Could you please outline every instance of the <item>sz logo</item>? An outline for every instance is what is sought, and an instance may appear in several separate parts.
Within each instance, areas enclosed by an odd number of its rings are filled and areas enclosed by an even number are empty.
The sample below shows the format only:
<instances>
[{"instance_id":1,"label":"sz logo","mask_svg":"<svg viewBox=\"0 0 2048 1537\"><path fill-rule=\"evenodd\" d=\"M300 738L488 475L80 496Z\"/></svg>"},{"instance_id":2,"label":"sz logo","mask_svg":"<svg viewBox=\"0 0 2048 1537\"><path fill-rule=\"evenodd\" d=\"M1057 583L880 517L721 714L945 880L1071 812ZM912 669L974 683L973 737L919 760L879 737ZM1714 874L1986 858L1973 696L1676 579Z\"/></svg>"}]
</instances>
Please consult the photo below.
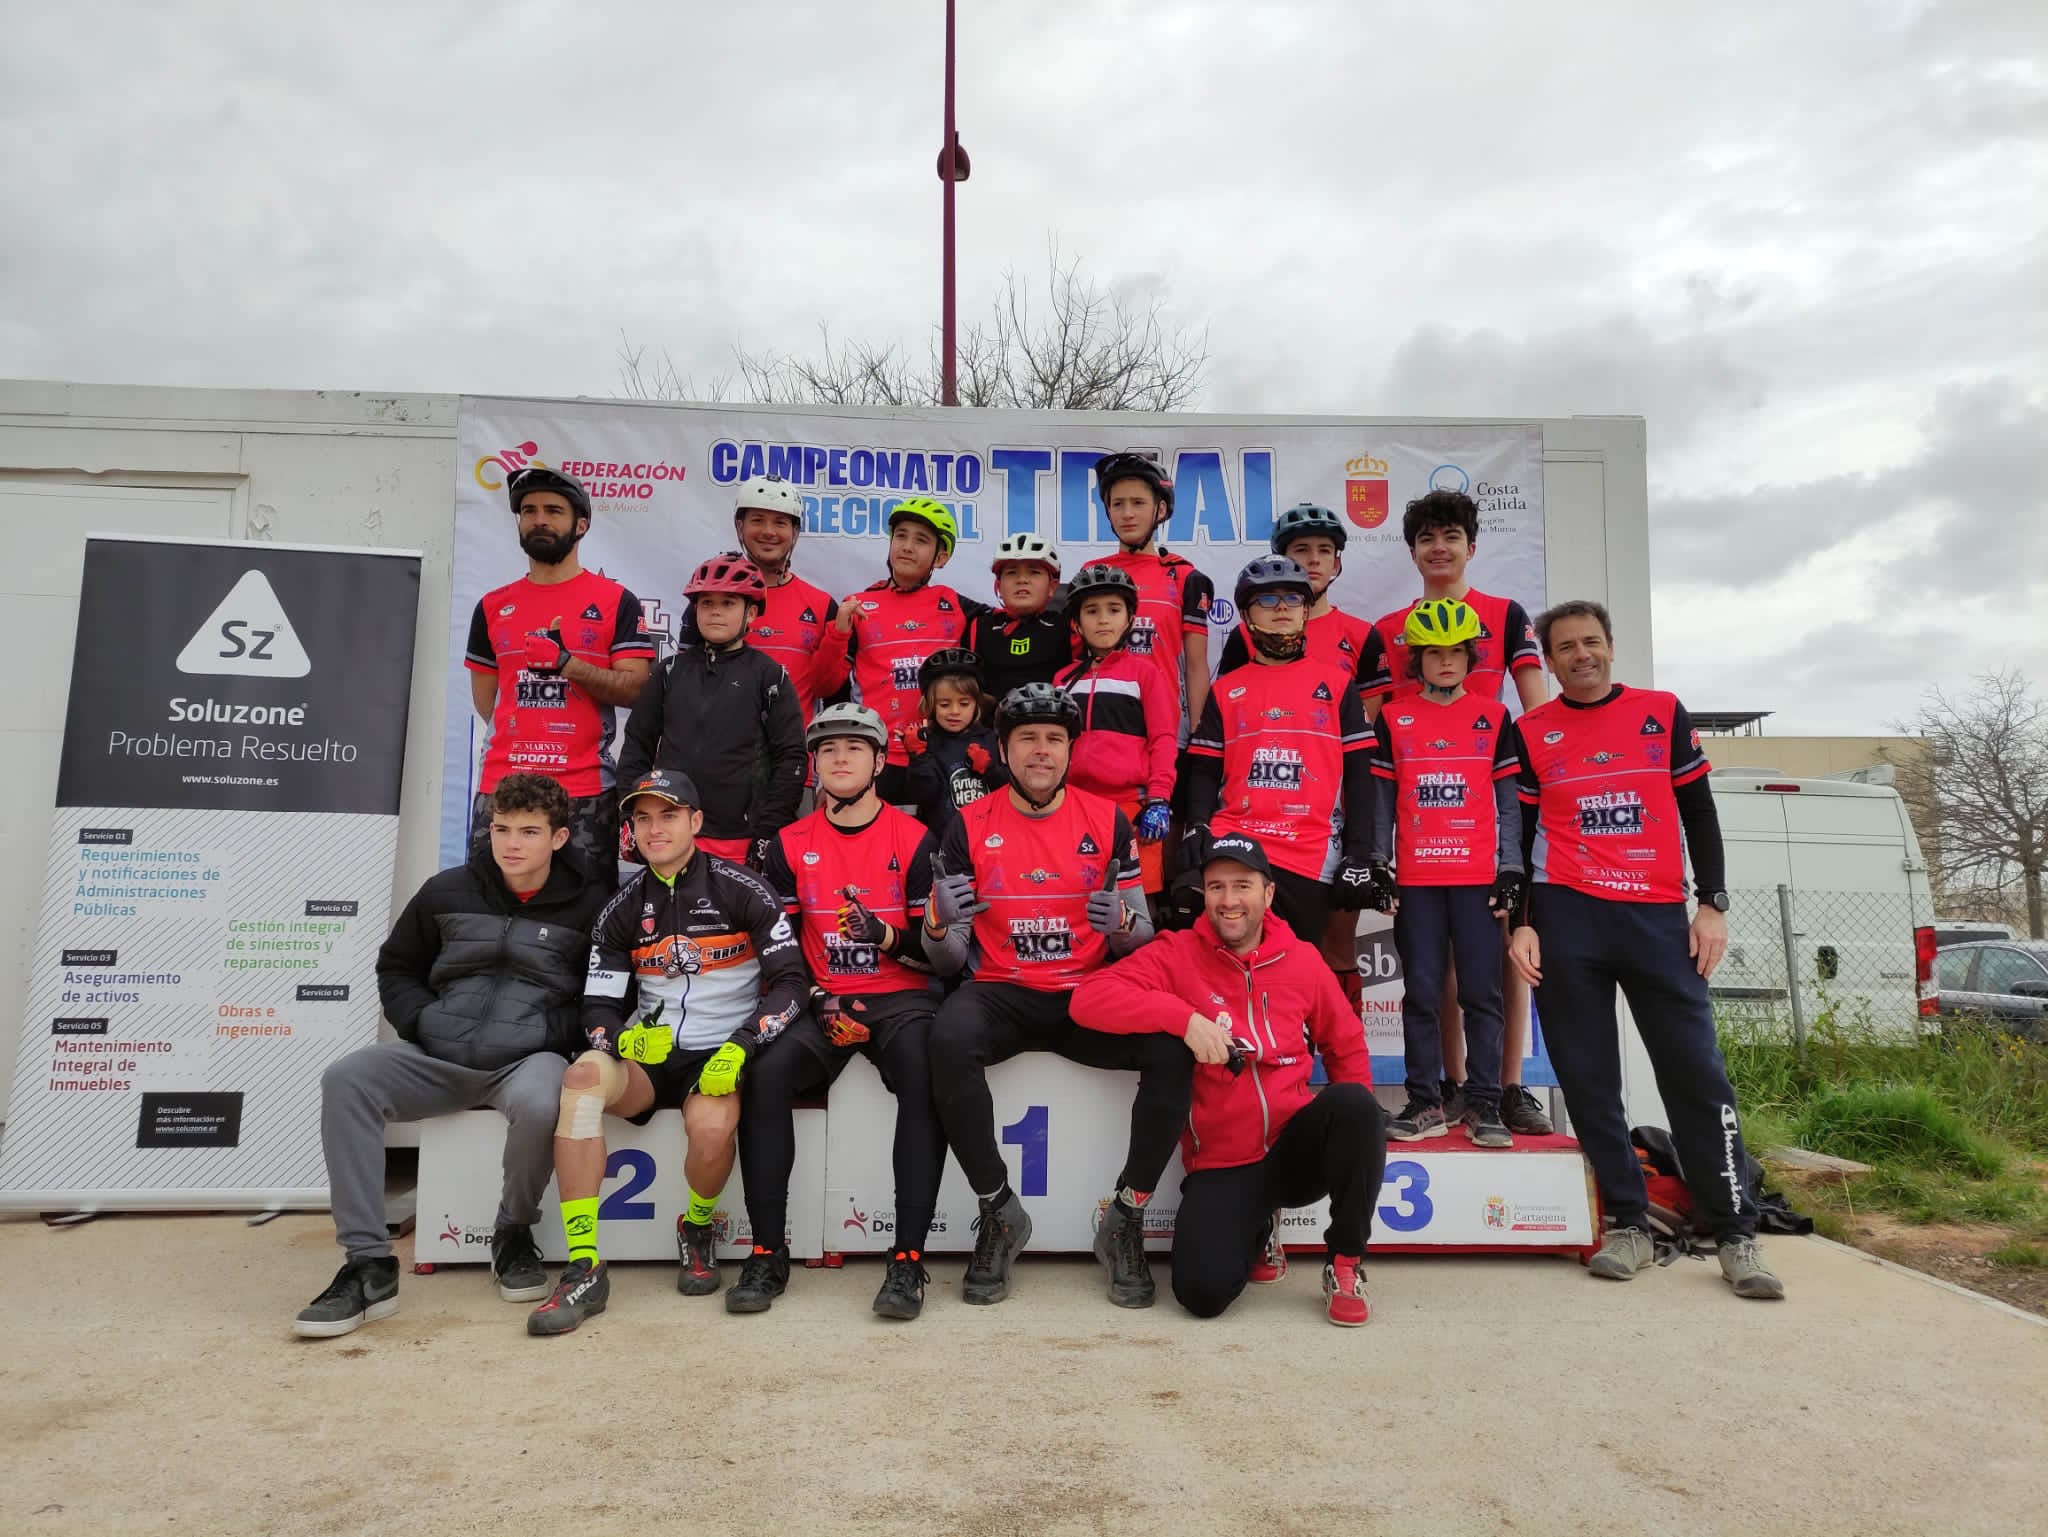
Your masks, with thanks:
<instances>
[{"instance_id":1,"label":"sz logo","mask_svg":"<svg viewBox=\"0 0 2048 1537\"><path fill-rule=\"evenodd\" d=\"M475 464L473 473L477 484L488 492L502 490L506 479L523 469L548 466L537 457L538 449L536 442L529 441L481 458Z\"/></svg>"},{"instance_id":2,"label":"sz logo","mask_svg":"<svg viewBox=\"0 0 2048 1537\"><path fill-rule=\"evenodd\" d=\"M271 585L260 569L249 569L236 582L179 653L175 663L179 671L189 674L298 678L310 674L311 663Z\"/></svg>"}]
</instances>

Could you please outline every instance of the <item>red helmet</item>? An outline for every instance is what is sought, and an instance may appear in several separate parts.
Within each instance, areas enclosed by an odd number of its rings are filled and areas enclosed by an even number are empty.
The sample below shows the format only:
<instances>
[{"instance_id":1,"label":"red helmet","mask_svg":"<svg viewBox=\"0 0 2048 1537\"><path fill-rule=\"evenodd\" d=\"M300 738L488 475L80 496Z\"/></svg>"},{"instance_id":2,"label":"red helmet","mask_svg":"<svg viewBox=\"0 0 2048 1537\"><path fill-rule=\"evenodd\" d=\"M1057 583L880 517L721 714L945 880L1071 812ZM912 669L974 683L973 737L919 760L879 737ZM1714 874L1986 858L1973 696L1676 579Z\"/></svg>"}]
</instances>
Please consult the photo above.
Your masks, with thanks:
<instances>
[{"instance_id":1,"label":"red helmet","mask_svg":"<svg viewBox=\"0 0 2048 1537\"><path fill-rule=\"evenodd\" d=\"M698 567L684 588L684 596L692 599L709 594L731 594L764 605L767 590L764 577L754 562L742 553L729 551L708 559Z\"/></svg>"}]
</instances>

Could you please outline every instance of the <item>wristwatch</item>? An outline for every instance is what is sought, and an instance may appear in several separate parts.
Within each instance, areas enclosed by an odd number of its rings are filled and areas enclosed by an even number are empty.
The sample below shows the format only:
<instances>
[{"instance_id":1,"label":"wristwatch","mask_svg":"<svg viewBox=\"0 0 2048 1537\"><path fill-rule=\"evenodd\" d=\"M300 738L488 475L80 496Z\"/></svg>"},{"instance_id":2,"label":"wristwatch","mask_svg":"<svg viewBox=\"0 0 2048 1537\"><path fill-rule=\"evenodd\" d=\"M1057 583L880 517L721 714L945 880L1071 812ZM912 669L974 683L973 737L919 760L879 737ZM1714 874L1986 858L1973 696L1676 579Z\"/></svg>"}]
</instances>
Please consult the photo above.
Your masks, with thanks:
<instances>
[{"instance_id":1,"label":"wristwatch","mask_svg":"<svg viewBox=\"0 0 2048 1537\"><path fill-rule=\"evenodd\" d=\"M1697 899L1701 908L1711 908L1725 914L1730 908L1730 898L1725 890L1711 892L1699 892Z\"/></svg>"}]
</instances>

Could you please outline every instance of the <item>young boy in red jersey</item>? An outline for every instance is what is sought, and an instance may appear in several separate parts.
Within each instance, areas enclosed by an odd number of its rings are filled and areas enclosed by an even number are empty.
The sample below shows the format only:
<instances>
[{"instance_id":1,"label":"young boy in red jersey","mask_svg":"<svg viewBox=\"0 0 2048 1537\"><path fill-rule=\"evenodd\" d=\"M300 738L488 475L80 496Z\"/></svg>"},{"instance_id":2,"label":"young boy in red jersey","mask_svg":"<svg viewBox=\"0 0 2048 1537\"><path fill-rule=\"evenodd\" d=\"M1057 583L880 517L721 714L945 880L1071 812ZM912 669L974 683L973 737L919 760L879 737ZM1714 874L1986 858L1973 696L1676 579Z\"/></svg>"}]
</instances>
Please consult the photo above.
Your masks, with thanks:
<instances>
[{"instance_id":1,"label":"young boy in red jersey","mask_svg":"<svg viewBox=\"0 0 2048 1537\"><path fill-rule=\"evenodd\" d=\"M868 1057L898 1101L893 1147L897 1241L872 1309L880 1316L906 1320L919 1316L928 1279L922 1261L945 1159L944 1138L931 1098L927 1040L936 1007L918 937L929 880L928 859L917 858L926 828L876 796L875 789L886 756L887 734L874 711L849 703L820 708L806 736L817 761L819 809L783 830L763 872L795 923L811 976L810 1011L761 1052L742 1079L739 1152L755 1247L725 1302L729 1313L765 1312L788 1285L790 1262L786 1243L788 1187L795 1159L794 1102L828 1089L856 1052Z\"/></svg>"},{"instance_id":2,"label":"young boy in red jersey","mask_svg":"<svg viewBox=\"0 0 2048 1537\"><path fill-rule=\"evenodd\" d=\"M1456 598L1477 614L1482 632L1475 643L1476 659L1464 685L1468 692L1491 699L1506 698L1510 680L1523 714L1549 697L1533 625L1520 603L1476 590L1467 582L1467 568L1476 551L1478 523L1476 503L1464 492L1438 488L1407 504L1402 532L1425 588L1418 601ZM1519 1080L1530 1041L1529 990L1511 970L1506 982L1502 1073L1502 1115L1511 1132L1547 1136L1553 1127L1533 1094ZM1406 665L1404 628L1412 603L1375 621L1368 660L1367 711L1369 720L1391 699L1418 691ZM1457 1087L1468 1067L1465 1039L1456 1008L1456 980L1452 979L1441 1021L1446 1066L1445 1105L1456 1109Z\"/></svg>"},{"instance_id":3,"label":"young boy in red jersey","mask_svg":"<svg viewBox=\"0 0 2048 1537\"><path fill-rule=\"evenodd\" d=\"M1080 705L1083 728L1071 754L1070 783L1114 802L1137 831L1143 887L1148 897L1157 899L1163 887L1163 842L1169 830L1178 736L1176 710L1157 666L1127 649L1139 596L1129 573L1111 564L1084 567L1070 586L1064 616L1083 654L1054 681Z\"/></svg>"},{"instance_id":4,"label":"young boy in red jersey","mask_svg":"<svg viewBox=\"0 0 2048 1537\"><path fill-rule=\"evenodd\" d=\"M1307 574L1292 560L1268 555L1246 565L1235 586L1236 605L1248 618L1255 660L1219 677L1190 742L1185 772L1190 823L1178 886L1204 863L1208 836L1236 832L1262 843L1275 866L1276 908L1295 934L1323 935L1332 902L1355 912L1370 893L1371 809L1370 736L1351 676L1305 655L1305 616L1312 594Z\"/></svg>"},{"instance_id":5,"label":"young boy in red jersey","mask_svg":"<svg viewBox=\"0 0 2048 1537\"><path fill-rule=\"evenodd\" d=\"M983 685L981 663L973 651L949 646L926 657L920 668L920 720L898 734L909 758L905 787L916 818L930 830L942 832L959 810L1009 783L992 726L993 703Z\"/></svg>"},{"instance_id":6,"label":"young boy in red jersey","mask_svg":"<svg viewBox=\"0 0 2048 1537\"><path fill-rule=\"evenodd\" d=\"M795 575L791 563L803 523L803 500L798 488L778 475L762 475L743 482L735 493L733 518L737 540L763 576L765 588L761 609L749 629L749 644L784 665L793 684L801 721L809 721L817 699L836 690L844 681L843 654L838 656L839 675L832 676L829 654L841 648L827 645L839 605L827 592ZM820 677L831 686L818 689Z\"/></svg>"},{"instance_id":7,"label":"young boy in red jersey","mask_svg":"<svg viewBox=\"0 0 2048 1537\"><path fill-rule=\"evenodd\" d=\"M1157 541L1158 531L1172 515L1173 484L1156 460L1141 454L1122 452L1103 456L1094 467L1100 497L1120 547L1117 553L1089 563L1115 566L1131 577L1139 596L1128 649L1158 664L1179 712L1190 725L1200 719L1210 686L1208 620L1214 584L1186 558L1166 552Z\"/></svg>"},{"instance_id":8,"label":"young boy in red jersey","mask_svg":"<svg viewBox=\"0 0 2048 1537\"><path fill-rule=\"evenodd\" d=\"M1521 824L1514 782L1519 740L1500 700L1465 692L1480 621L1468 606L1453 599L1416 604L1405 625L1406 655L1421 692L1396 699L1377 716L1372 766L1378 784L1374 820L1375 906L1395 914L1394 932L1405 984L1403 1011L1408 1103L1386 1130L1395 1140L1412 1141L1446 1135L1439 1014L1453 957L1469 1051L1461 1120L1474 1146L1511 1147L1512 1137L1500 1118L1499 1060L1502 1031L1502 920L1516 908L1526 883L1520 852ZM1393 855L1393 879L1385 872L1386 855Z\"/></svg>"},{"instance_id":9,"label":"young boy in red jersey","mask_svg":"<svg viewBox=\"0 0 2048 1537\"><path fill-rule=\"evenodd\" d=\"M888 577L841 602L835 620L839 658L817 682L821 698L837 689L830 677L851 675L855 700L878 713L890 733L889 760L879 787L883 799L897 805L907 801L907 752L902 733L919 720L920 664L935 650L959 644L970 619L986 607L931 579L950 559L957 541L957 524L951 509L930 497L905 498L889 513Z\"/></svg>"},{"instance_id":10,"label":"young boy in red jersey","mask_svg":"<svg viewBox=\"0 0 2048 1537\"><path fill-rule=\"evenodd\" d=\"M1000 542L991 564L1000 608L979 613L971 621L963 644L980 658L985 688L995 700L1029 682L1050 682L1072 659L1071 634L1062 617L1048 608L1061 576L1059 552L1049 541L1034 533L1015 533Z\"/></svg>"}]
</instances>

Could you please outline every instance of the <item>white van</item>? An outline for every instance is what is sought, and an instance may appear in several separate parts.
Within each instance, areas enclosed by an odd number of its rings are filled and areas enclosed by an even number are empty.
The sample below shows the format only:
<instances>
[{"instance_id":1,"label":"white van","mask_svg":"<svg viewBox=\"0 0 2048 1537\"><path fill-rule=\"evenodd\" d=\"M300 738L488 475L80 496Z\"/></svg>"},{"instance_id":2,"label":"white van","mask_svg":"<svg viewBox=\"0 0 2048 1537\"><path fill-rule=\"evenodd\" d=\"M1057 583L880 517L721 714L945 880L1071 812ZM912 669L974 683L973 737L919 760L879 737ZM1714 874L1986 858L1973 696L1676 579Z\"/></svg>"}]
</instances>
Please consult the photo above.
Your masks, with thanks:
<instances>
[{"instance_id":1,"label":"white van","mask_svg":"<svg viewBox=\"0 0 2048 1537\"><path fill-rule=\"evenodd\" d=\"M1721 1013L1738 1015L1746 1010L1782 1020L1790 1011L1779 887L1789 888L1794 966L1807 1025L1829 1014L1843 1027L1909 1032L1934 1015L1934 918L1927 868L1906 810L1893 787L1834 779L1791 779L1755 770L1715 771L1710 777L1725 845L1730 906L1730 948L1710 987Z\"/></svg>"}]
</instances>

